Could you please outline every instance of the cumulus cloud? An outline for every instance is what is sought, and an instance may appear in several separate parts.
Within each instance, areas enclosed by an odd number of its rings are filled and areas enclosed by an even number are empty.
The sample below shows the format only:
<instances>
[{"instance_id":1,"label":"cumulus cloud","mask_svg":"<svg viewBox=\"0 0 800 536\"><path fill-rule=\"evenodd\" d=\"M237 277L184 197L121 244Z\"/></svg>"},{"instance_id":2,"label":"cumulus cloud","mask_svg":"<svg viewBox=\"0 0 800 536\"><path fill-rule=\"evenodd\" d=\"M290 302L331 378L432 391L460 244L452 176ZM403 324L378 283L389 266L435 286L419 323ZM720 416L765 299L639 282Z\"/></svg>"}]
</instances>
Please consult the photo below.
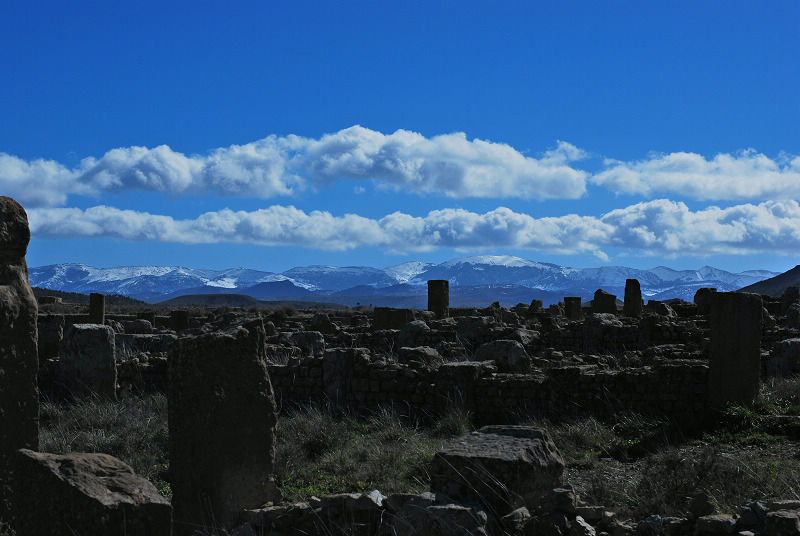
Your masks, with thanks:
<instances>
[{"instance_id":1,"label":"cumulus cloud","mask_svg":"<svg viewBox=\"0 0 800 536\"><path fill-rule=\"evenodd\" d=\"M719 154L710 160L696 153L679 152L662 155L652 155L649 159L633 162L606 160L606 169L590 178L590 182L608 188L617 193L650 196L666 193L676 193L693 199L706 200L785 199L800 199L800 157L784 154L773 160L751 149L734 154Z\"/></svg>"},{"instance_id":2,"label":"cumulus cloud","mask_svg":"<svg viewBox=\"0 0 800 536\"><path fill-rule=\"evenodd\" d=\"M800 251L800 205L794 200L764 202L758 205L746 204L726 208L712 207L693 212L683 203L666 200L654 200L614 210L600 217L574 215L538 218L502 207L483 213L457 209L436 210L420 217L396 211L377 220L352 214L337 216L325 211L306 212L291 206L275 206L251 212L226 210L205 213L194 219L178 220L165 216L101 206L86 209L62 208L31 209L28 214L34 236L41 239L85 237L103 237L128 240L153 240L194 244L223 242L248 243L269 246L297 246L327 250L347 250L359 247L375 247L394 252L410 252L449 248L465 251L502 248L526 249L565 254L589 253L606 260L609 249L625 250L644 255L671 255L753 254L761 252L796 254Z\"/></svg>"},{"instance_id":3,"label":"cumulus cloud","mask_svg":"<svg viewBox=\"0 0 800 536\"><path fill-rule=\"evenodd\" d=\"M70 194L95 195L133 190L150 191L172 196L209 194L266 199L278 196L290 196L307 188L322 187L343 179L374 181L380 186L421 194L438 194L456 198L472 197L541 199L577 198L584 194L588 173L569 165L585 156L581 150L563 141L538 159L526 156L508 145L480 140L468 140L463 132L427 138L414 132L401 130L386 135L357 125L315 140L292 135L283 137L271 136L255 142L216 149L206 155L185 155L163 145L154 148L134 147L112 149L100 158L85 158L76 169L68 169L56 161L39 160L28 162L11 155L0 154L0 190L12 192L24 205L34 207L63 205Z\"/></svg>"}]
</instances>

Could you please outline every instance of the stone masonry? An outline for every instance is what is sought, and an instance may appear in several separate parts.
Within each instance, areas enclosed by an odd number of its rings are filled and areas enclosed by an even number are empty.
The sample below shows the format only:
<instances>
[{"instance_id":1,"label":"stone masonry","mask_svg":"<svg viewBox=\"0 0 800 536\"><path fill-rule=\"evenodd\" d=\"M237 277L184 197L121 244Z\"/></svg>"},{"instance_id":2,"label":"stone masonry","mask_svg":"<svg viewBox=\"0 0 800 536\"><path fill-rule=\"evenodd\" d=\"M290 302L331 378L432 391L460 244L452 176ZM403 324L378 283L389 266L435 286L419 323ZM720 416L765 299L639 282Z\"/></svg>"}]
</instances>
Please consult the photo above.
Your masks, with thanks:
<instances>
[{"instance_id":1,"label":"stone masonry","mask_svg":"<svg viewBox=\"0 0 800 536\"><path fill-rule=\"evenodd\" d=\"M755 399L759 391L761 365L760 354L762 323L762 298L756 294L732 292L715 292L710 294L710 329L708 404L710 408L721 409L728 403L749 403Z\"/></svg>"},{"instance_id":2,"label":"stone masonry","mask_svg":"<svg viewBox=\"0 0 800 536\"><path fill-rule=\"evenodd\" d=\"M37 380L38 364L37 337L37 319L38 307L29 283L27 265L25 257L30 239L30 233L26 212L16 201L8 197L0 196L0 519L7 518L9 511L10 492L9 485L13 472L14 453L21 448L38 449L39 443L38 426L39 404Z\"/></svg>"},{"instance_id":3,"label":"stone masonry","mask_svg":"<svg viewBox=\"0 0 800 536\"><path fill-rule=\"evenodd\" d=\"M282 499L273 479L273 472L277 410L266 362L264 325L259 317L212 333L189 333L172 345L169 361L169 446L173 496L174 528L177 536L192 534L193 526L218 520L224 522L242 509L253 508Z\"/></svg>"}]
</instances>

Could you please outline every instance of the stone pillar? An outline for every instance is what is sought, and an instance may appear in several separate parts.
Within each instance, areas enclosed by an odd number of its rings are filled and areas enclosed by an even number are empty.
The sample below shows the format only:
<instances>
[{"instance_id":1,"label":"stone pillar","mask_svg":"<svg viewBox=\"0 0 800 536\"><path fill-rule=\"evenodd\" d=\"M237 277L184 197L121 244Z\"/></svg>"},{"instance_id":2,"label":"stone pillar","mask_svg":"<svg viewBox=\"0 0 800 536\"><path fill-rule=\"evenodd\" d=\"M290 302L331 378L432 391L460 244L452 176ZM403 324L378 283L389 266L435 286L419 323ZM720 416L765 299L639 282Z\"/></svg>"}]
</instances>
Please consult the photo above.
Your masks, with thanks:
<instances>
[{"instance_id":1,"label":"stone pillar","mask_svg":"<svg viewBox=\"0 0 800 536\"><path fill-rule=\"evenodd\" d=\"M434 312L437 319L449 317L449 280L428 280L428 310Z\"/></svg>"},{"instance_id":2,"label":"stone pillar","mask_svg":"<svg viewBox=\"0 0 800 536\"><path fill-rule=\"evenodd\" d=\"M602 289L598 289L595 293L592 305L592 313L604 313L617 314L618 312L616 302L616 296L607 292Z\"/></svg>"},{"instance_id":3,"label":"stone pillar","mask_svg":"<svg viewBox=\"0 0 800 536\"><path fill-rule=\"evenodd\" d=\"M710 306L712 294L716 293L718 289L711 287L705 287L697 290L692 301L697 305L697 315L706 315L710 314Z\"/></svg>"},{"instance_id":4,"label":"stone pillar","mask_svg":"<svg viewBox=\"0 0 800 536\"><path fill-rule=\"evenodd\" d=\"M105 322L105 297L103 294L95 293L90 293L89 314L89 324L98 324L103 325Z\"/></svg>"},{"instance_id":5,"label":"stone pillar","mask_svg":"<svg viewBox=\"0 0 800 536\"><path fill-rule=\"evenodd\" d=\"M268 502L277 502L283 499L273 480L277 414L275 399L267 367L264 326L261 320L257 319L217 332L179 339L171 347L168 361L169 439L170 469L175 536L193 534L196 527L205 523L210 526L213 519L224 525L241 510L257 508Z\"/></svg>"},{"instance_id":6,"label":"stone pillar","mask_svg":"<svg viewBox=\"0 0 800 536\"><path fill-rule=\"evenodd\" d=\"M623 310L624 315L631 317L640 317L642 313L643 305L641 290L639 281L636 279L626 279Z\"/></svg>"},{"instance_id":7,"label":"stone pillar","mask_svg":"<svg viewBox=\"0 0 800 536\"><path fill-rule=\"evenodd\" d=\"M93 394L112 399L116 397L116 384L115 333L110 326L94 324L74 324L65 331L61 347L58 373L60 382L71 395L81 396Z\"/></svg>"},{"instance_id":8,"label":"stone pillar","mask_svg":"<svg viewBox=\"0 0 800 536\"><path fill-rule=\"evenodd\" d=\"M39 422L37 327L38 306L29 283L27 264L25 257L30 238L27 215L22 206L10 197L0 196L0 519L10 519L10 485L17 450L23 448L38 450L39 446L38 426Z\"/></svg>"},{"instance_id":9,"label":"stone pillar","mask_svg":"<svg viewBox=\"0 0 800 536\"><path fill-rule=\"evenodd\" d=\"M762 300L758 294L730 292L711 293L709 364L708 407L714 409L721 409L728 403L748 403L754 400L759 393L760 373L760 353L762 310Z\"/></svg>"},{"instance_id":10,"label":"stone pillar","mask_svg":"<svg viewBox=\"0 0 800 536\"><path fill-rule=\"evenodd\" d=\"M189 312L185 310L175 310L171 312L170 319L170 325L171 329L179 333L189 328Z\"/></svg>"},{"instance_id":11,"label":"stone pillar","mask_svg":"<svg viewBox=\"0 0 800 536\"><path fill-rule=\"evenodd\" d=\"M565 316L570 320L580 320L582 316L582 303L581 305L582 300L581 297L564 297Z\"/></svg>"}]
</instances>

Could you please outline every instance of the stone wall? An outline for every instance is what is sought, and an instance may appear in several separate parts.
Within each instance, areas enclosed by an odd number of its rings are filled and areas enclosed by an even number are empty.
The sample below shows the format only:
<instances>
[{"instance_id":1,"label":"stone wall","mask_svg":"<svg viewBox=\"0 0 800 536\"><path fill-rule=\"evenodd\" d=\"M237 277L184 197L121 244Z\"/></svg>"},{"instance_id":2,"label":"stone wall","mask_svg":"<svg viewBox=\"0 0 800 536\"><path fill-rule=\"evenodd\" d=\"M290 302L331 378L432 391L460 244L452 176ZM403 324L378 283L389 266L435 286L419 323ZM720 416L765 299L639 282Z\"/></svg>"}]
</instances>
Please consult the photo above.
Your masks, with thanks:
<instances>
[{"instance_id":1,"label":"stone wall","mask_svg":"<svg viewBox=\"0 0 800 536\"><path fill-rule=\"evenodd\" d=\"M479 424L504 422L526 416L545 415L552 419L582 414L609 415L627 410L684 419L688 416L701 416L705 410L708 365L698 360L660 360L651 366L619 370L604 370L592 365L558 367L536 374L499 374L494 365L487 362L470 362L452 363L436 368L417 368L383 359L371 359L367 348L327 350L323 358L308 358L287 364L269 364L269 370L278 403L283 406L311 401L332 403L353 409L373 409L380 405L391 405L401 409L405 407L424 415L438 413L455 404L471 411Z\"/></svg>"}]
</instances>

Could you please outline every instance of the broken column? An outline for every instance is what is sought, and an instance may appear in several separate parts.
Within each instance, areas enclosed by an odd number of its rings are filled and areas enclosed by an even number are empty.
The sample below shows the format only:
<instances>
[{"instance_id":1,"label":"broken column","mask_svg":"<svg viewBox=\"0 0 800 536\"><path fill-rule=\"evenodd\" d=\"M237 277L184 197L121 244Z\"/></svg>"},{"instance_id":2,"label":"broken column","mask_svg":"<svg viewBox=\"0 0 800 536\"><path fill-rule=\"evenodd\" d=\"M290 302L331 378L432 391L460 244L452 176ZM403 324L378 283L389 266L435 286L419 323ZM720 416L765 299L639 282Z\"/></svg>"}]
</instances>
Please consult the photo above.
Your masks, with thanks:
<instances>
[{"instance_id":1,"label":"broken column","mask_svg":"<svg viewBox=\"0 0 800 536\"><path fill-rule=\"evenodd\" d=\"M281 500L280 493L273 481L277 413L275 399L267 368L264 324L259 318L220 331L181 338L172 345L168 362L169 380L169 444L173 515L176 535L191 534L196 525L211 525L212 520L225 522L241 510L256 508L266 503Z\"/></svg>"},{"instance_id":2,"label":"broken column","mask_svg":"<svg viewBox=\"0 0 800 536\"><path fill-rule=\"evenodd\" d=\"M604 313L617 314L616 296L607 292L602 289L599 289L595 292L592 304L592 313Z\"/></svg>"},{"instance_id":3,"label":"broken column","mask_svg":"<svg viewBox=\"0 0 800 536\"><path fill-rule=\"evenodd\" d=\"M98 324L73 324L65 330L58 361L58 380L68 393L75 396L86 396L97 395L104 398L115 398L117 393L116 341L112 327Z\"/></svg>"},{"instance_id":4,"label":"broken column","mask_svg":"<svg viewBox=\"0 0 800 536\"><path fill-rule=\"evenodd\" d=\"M624 298L623 311L624 315L631 317L640 317L642 313L643 305L641 290L639 281L636 279L626 279Z\"/></svg>"},{"instance_id":5,"label":"broken column","mask_svg":"<svg viewBox=\"0 0 800 536\"><path fill-rule=\"evenodd\" d=\"M428 280L428 310L433 311L437 319L449 317L449 280Z\"/></svg>"},{"instance_id":6,"label":"broken column","mask_svg":"<svg viewBox=\"0 0 800 536\"><path fill-rule=\"evenodd\" d=\"M718 291L717 289L712 287L705 287L697 290L692 301L697 305L697 315L706 315L710 314L711 296Z\"/></svg>"},{"instance_id":7,"label":"broken column","mask_svg":"<svg viewBox=\"0 0 800 536\"><path fill-rule=\"evenodd\" d=\"M758 396L760 379L760 353L762 310L762 300L758 294L731 292L716 292L710 294L710 331L708 397L708 408L721 409L728 403L740 404L752 402Z\"/></svg>"},{"instance_id":8,"label":"broken column","mask_svg":"<svg viewBox=\"0 0 800 536\"><path fill-rule=\"evenodd\" d=\"M582 316L582 310L581 297L564 297L564 306L565 316L570 320L580 320Z\"/></svg>"},{"instance_id":9,"label":"broken column","mask_svg":"<svg viewBox=\"0 0 800 536\"><path fill-rule=\"evenodd\" d=\"M27 266L25 258L30 237L27 215L22 206L10 197L0 196L0 519L9 519L10 483L13 473L13 461L17 450L23 448L38 450L39 445L38 426L39 403L37 379L38 367L37 336L37 318L38 306L29 283Z\"/></svg>"},{"instance_id":10,"label":"broken column","mask_svg":"<svg viewBox=\"0 0 800 536\"><path fill-rule=\"evenodd\" d=\"M90 293L89 312L89 323L94 324L99 324L101 325L105 323L105 297L103 294L95 293Z\"/></svg>"}]
</instances>

